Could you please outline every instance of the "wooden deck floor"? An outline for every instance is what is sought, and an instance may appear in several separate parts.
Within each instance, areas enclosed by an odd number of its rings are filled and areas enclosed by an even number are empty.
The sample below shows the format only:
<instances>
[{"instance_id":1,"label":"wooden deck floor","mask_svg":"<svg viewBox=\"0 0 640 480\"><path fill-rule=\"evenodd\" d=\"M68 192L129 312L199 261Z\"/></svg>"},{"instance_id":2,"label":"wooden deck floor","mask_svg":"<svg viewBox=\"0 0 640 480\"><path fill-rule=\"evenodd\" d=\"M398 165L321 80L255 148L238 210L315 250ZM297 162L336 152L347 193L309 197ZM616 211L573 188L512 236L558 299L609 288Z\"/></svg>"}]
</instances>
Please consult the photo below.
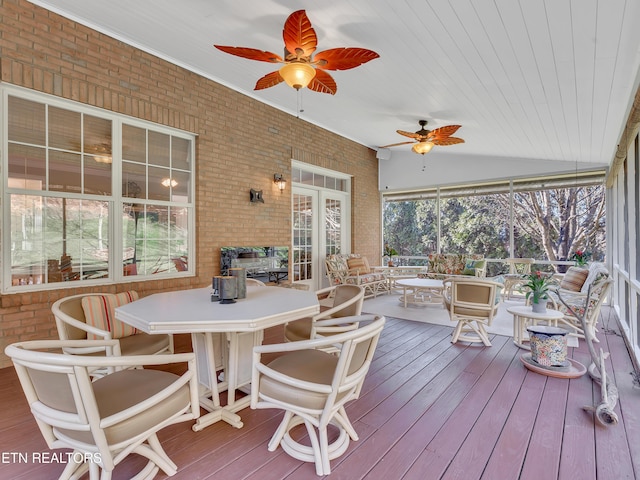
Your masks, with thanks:
<instances>
[{"instance_id":1,"label":"wooden deck floor","mask_svg":"<svg viewBox=\"0 0 640 480\"><path fill-rule=\"evenodd\" d=\"M607 428L596 425L592 415L581 408L599 398L599 390L587 376L571 380L552 378L528 371L519 360L522 352L508 337L492 336L492 348L450 344L451 328L389 318L360 399L350 404L347 411L361 438L340 458L332 461L331 479L404 479L408 480L465 479L509 480L513 479L612 480L640 478L640 390L634 384L633 367L613 317L605 311L600 336L603 348L612 353L607 365L621 393L618 405L619 425ZM292 459L282 451L268 452L266 445L282 415L276 410L241 411L244 427L239 431L221 422L195 434L188 422L166 428L161 435L162 445L180 469L174 479L317 479L313 465ZM50 458L33 462L32 453L45 455L48 451L27 408L13 368L0 370L0 479L55 479L64 467ZM128 479L141 464L140 458L131 457L116 469L113 479ZM573 358L585 364L590 360L582 341L579 348L569 350ZM282 330L272 329L265 335L268 342L280 341ZM188 347L187 337L178 339L183 349Z\"/></svg>"}]
</instances>

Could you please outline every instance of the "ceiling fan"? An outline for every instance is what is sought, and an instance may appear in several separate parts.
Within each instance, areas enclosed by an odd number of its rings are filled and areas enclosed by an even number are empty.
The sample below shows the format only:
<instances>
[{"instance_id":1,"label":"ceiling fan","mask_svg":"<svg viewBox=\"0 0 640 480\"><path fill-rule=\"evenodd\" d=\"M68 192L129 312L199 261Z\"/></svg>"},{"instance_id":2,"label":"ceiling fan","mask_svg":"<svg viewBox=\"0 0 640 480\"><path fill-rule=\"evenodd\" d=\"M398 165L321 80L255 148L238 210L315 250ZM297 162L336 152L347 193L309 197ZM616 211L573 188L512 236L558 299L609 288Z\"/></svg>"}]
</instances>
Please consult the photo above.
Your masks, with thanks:
<instances>
[{"instance_id":1,"label":"ceiling fan","mask_svg":"<svg viewBox=\"0 0 640 480\"><path fill-rule=\"evenodd\" d=\"M414 143L412 150L417 153L422 154L428 153L432 149L434 145L445 146L464 143L463 139L456 137L451 137L460 127L460 125L450 125L431 130L424 129L428 122L425 120L420 120L418 123L422 128L414 133L401 130L397 130L398 134L414 139L414 141L402 142L383 146L378 148L385 148Z\"/></svg>"},{"instance_id":2,"label":"ceiling fan","mask_svg":"<svg viewBox=\"0 0 640 480\"><path fill-rule=\"evenodd\" d=\"M290 86L298 90L305 87L320 93L336 94L337 88L336 82L325 70L345 70L353 68L379 57L377 53L367 49L342 47L321 51L314 55L317 45L317 36L304 10L298 10L290 15L285 22L283 32L284 46L284 58L274 53L251 48L214 45L218 49L226 53L253 60L285 64L277 71L271 72L258 80L254 89L258 90L272 87L284 81Z\"/></svg>"}]
</instances>

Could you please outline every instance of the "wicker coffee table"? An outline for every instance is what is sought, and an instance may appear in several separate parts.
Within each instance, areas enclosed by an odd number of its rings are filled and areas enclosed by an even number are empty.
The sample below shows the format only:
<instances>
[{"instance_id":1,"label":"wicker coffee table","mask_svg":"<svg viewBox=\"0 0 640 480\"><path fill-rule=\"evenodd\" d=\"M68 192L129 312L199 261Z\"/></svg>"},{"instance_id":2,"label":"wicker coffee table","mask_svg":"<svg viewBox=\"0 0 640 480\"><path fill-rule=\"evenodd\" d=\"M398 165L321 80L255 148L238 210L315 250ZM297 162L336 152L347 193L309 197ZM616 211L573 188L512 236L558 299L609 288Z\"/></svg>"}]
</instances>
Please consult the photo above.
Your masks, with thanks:
<instances>
[{"instance_id":1,"label":"wicker coffee table","mask_svg":"<svg viewBox=\"0 0 640 480\"><path fill-rule=\"evenodd\" d=\"M441 280L414 278L396 280L396 286L403 288L403 293L399 300L404 303L404 307L410 305L422 305L443 304L443 299L442 294L444 286Z\"/></svg>"}]
</instances>

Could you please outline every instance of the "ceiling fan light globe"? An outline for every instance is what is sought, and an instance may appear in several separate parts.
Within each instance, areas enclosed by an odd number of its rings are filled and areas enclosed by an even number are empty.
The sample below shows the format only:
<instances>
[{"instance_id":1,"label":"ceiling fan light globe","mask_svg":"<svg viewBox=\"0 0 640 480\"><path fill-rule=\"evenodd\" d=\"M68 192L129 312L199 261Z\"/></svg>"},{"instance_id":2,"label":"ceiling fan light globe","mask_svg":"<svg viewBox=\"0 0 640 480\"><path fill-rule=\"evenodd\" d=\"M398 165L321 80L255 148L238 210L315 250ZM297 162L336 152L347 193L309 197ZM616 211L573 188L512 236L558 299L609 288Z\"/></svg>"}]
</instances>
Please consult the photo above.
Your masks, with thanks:
<instances>
[{"instance_id":1,"label":"ceiling fan light globe","mask_svg":"<svg viewBox=\"0 0 640 480\"><path fill-rule=\"evenodd\" d=\"M312 81L316 74L316 69L307 63L297 62L291 62L286 64L279 69L279 74L289 86L297 90L307 87L310 82Z\"/></svg>"},{"instance_id":2,"label":"ceiling fan light globe","mask_svg":"<svg viewBox=\"0 0 640 480\"><path fill-rule=\"evenodd\" d=\"M418 143L417 143L412 146L412 150L416 153L421 154L425 154L430 152L434 145L433 143L429 142L420 142Z\"/></svg>"}]
</instances>

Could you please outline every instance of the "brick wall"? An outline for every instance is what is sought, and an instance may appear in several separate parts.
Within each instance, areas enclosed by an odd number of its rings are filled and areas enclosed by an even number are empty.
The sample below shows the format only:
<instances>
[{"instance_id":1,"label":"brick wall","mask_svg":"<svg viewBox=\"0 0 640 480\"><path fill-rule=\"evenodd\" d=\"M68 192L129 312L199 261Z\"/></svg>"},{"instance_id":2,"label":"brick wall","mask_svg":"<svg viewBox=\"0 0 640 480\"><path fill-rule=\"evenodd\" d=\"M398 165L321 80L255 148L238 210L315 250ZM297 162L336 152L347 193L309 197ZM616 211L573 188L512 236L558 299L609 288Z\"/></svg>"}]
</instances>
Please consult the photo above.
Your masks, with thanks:
<instances>
[{"instance_id":1,"label":"brick wall","mask_svg":"<svg viewBox=\"0 0 640 480\"><path fill-rule=\"evenodd\" d=\"M90 288L76 288L24 294L0 295L0 347L15 341L39 338L56 338L55 322L50 312L50 304L63 296L92 291L117 292L135 288L142 296L166 290L206 286L219 270L219 250L223 245L290 244L290 182L282 196L273 183L273 173L282 173L290 180L291 151L301 152L304 161L353 175L352 220L352 250L376 259L380 258L380 203L377 185L377 162L374 151L254 100L186 70L22 0L0 0L0 77L2 81L198 134L196 150L197 166L196 178L197 274L195 278L141 282ZM265 204L248 203L249 188L264 190ZM2 354L0 368L11 364ZM339 96L326 100L340 102Z\"/></svg>"}]
</instances>

